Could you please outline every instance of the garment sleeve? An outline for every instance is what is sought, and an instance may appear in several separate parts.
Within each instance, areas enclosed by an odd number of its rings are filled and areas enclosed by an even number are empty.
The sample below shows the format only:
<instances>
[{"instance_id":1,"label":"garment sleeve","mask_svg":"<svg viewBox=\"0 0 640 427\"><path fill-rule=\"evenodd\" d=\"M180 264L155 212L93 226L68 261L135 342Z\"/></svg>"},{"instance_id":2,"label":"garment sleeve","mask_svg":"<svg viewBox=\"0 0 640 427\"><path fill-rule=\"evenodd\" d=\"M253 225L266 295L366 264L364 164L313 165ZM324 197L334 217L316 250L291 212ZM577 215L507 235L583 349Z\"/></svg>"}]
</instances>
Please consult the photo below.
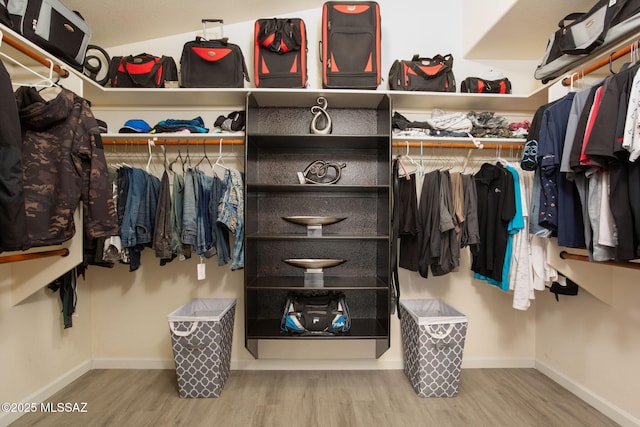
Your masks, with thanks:
<instances>
[{"instance_id":1,"label":"garment sleeve","mask_svg":"<svg viewBox=\"0 0 640 427\"><path fill-rule=\"evenodd\" d=\"M98 125L89 107L85 105L82 111L81 126L85 132L81 136L83 140L79 147L79 155L81 160L82 188L81 194L83 205L84 230L90 238L107 237L118 234L118 225L111 183L108 172L101 136L99 132Z\"/></svg>"},{"instance_id":2,"label":"garment sleeve","mask_svg":"<svg viewBox=\"0 0 640 427\"><path fill-rule=\"evenodd\" d=\"M585 142L581 159L586 155L590 160L592 166L606 166L611 160L615 160L614 151L614 146L616 135L620 92L617 79L610 78L610 83L605 85L602 90L602 96L598 108L598 112L593 121L593 125L590 129L590 133L585 138Z\"/></svg>"}]
</instances>

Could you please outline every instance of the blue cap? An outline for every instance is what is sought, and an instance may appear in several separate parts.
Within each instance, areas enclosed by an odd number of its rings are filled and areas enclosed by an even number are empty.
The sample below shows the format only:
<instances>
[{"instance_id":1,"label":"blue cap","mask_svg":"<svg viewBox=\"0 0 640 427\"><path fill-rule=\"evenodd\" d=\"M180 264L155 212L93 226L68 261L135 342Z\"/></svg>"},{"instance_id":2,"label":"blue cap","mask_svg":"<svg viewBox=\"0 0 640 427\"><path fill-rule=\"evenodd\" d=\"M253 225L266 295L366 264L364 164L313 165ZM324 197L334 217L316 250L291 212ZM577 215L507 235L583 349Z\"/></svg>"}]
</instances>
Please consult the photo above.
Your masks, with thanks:
<instances>
[{"instance_id":1,"label":"blue cap","mask_svg":"<svg viewBox=\"0 0 640 427\"><path fill-rule=\"evenodd\" d=\"M126 121L122 128L120 128L119 133L148 133L153 129L146 121L139 119L132 119L127 121Z\"/></svg>"}]
</instances>

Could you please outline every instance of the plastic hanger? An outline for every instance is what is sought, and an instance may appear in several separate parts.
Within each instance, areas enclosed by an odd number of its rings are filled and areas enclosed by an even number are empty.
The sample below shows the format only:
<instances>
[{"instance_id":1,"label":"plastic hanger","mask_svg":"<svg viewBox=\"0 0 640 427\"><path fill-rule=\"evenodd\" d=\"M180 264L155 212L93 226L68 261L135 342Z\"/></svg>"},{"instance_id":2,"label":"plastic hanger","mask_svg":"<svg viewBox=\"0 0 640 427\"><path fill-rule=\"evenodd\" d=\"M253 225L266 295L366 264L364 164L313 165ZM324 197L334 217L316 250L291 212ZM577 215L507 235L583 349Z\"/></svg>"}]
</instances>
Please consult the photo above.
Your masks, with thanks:
<instances>
[{"instance_id":1,"label":"plastic hanger","mask_svg":"<svg viewBox=\"0 0 640 427\"><path fill-rule=\"evenodd\" d=\"M502 149L499 145L496 149L496 164L503 164L501 165L505 167L508 166L514 167L510 162L501 157L502 155Z\"/></svg>"},{"instance_id":2,"label":"plastic hanger","mask_svg":"<svg viewBox=\"0 0 640 427\"><path fill-rule=\"evenodd\" d=\"M207 161L209 165L212 170L214 169L214 166L210 160L207 154L206 149L206 140L203 140L203 157L197 162L195 166L196 168L205 160Z\"/></svg>"},{"instance_id":3,"label":"plastic hanger","mask_svg":"<svg viewBox=\"0 0 640 427\"><path fill-rule=\"evenodd\" d=\"M224 161L222 151L223 140L224 139L220 138L219 143L219 155L214 165L214 166L218 166L224 169L224 170L228 170L229 169L225 164L224 166Z\"/></svg>"},{"instance_id":4,"label":"plastic hanger","mask_svg":"<svg viewBox=\"0 0 640 427\"><path fill-rule=\"evenodd\" d=\"M399 164L401 171L399 171L400 176L404 176L406 179L410 179L410 175L416 173L420 171L421 165L412 157L411 157L409 152L410 150L409 141L405 141L406 145L406 151L404 155L399 155L398 158ZM403 160L407 159L413 166L413 168L407 170L407 166Z\"/></svg>"},{"instance_id":5,"label":"plastic hanger","mask_svg":"<svg viewBox=\"0 0 640 427\"><path fill-rule=\"evenodd\" d=\"M151 167L153 156L152 148L155 146L155 142L157 141L157 137L153 137L155 138L148 138L147 142L148 152L148 158L145 169L147 173L152 174Z\"/></svg>"},{"instance_id":6,"label":"plastic hanger","mask_svg":"<svg viewBox=\"0 0 640 427\"><path fill-rule=\"evenodd\" d=\"M47 88L57 86L53 79L54 67L54 63L50 59L46 58L49 63L49 73L47 77L43 75L31 68L23 64L17 60L2 52L0 52L0 57L4 58L23 69L27 71L31 74L39 78L39 80L35 82L17 82L12 80L12 86L26 86L38 88ZM0 47L2 44L3 34L0 29Z\"/></svg>"}]
</instances>

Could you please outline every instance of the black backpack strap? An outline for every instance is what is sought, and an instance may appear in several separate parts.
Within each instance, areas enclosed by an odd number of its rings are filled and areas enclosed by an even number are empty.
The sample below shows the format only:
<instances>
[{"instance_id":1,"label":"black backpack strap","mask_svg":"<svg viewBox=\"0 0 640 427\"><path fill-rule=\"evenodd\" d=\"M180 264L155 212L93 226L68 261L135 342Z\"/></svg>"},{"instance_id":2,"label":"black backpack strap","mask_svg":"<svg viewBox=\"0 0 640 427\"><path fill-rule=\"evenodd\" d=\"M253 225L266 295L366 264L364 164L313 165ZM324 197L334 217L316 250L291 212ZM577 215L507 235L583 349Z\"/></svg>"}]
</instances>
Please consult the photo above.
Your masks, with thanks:
<instances>
[{"instance_id":1,"label":"black backpack strap","mask_svg":"<svg viewBox=\"0 0 640 427\"><path fill-rule=\"evenodd\" d=\"M418 55L414 55L411 61L404 62L418 75L426 79L431 78L435 76L443 74L451 70L453 65L453 57L451 54L443 55L437 55L432 58L422 58ZM426 61L433 65L442 64L443 66L438 73L430 75L425 72L417 63L422 61Z\"/></svg>"},{"instance_id":2,"label":"black backpack strap","mask_svg":"<svg viewBox=\"0 0 640 427\"><path fill-rule=\"evenodd\" d=\"M158 87L154 79L159 69L164 63L164 57L157 60L152 68L149 73L144 75L141 79L137 79L131 74L127 68L127 65L131 59L136 57L129 55L131 56L123 57L124 65L123 67L126 73L137 87L149 87L148 84L150 84L154 87Z\"/></svg>"}]
</instances>

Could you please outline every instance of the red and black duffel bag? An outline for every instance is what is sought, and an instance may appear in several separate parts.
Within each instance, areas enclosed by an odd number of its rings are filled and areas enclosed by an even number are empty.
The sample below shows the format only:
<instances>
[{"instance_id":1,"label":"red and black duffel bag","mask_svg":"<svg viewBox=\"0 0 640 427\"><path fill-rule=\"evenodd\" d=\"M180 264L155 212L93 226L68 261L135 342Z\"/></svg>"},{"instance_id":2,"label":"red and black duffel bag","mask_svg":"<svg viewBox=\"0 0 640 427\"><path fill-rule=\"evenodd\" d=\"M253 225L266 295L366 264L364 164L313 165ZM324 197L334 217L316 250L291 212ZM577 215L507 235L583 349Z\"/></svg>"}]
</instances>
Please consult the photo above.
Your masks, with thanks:
<instances>
[{"instance_id":1,"label":"red and black duffel bag","mask_svg":"<svg viewBox=\"0 0 640 427\"><path fill-rule=\"evenodd\" d=\"M178 81L177 68L174 59L168 56L162 56L160 57L145 53L136 55L112 57L110 67L110 78L112 87L127 88L164 88L167 81Z\"/></svg>"}]
</instances>

